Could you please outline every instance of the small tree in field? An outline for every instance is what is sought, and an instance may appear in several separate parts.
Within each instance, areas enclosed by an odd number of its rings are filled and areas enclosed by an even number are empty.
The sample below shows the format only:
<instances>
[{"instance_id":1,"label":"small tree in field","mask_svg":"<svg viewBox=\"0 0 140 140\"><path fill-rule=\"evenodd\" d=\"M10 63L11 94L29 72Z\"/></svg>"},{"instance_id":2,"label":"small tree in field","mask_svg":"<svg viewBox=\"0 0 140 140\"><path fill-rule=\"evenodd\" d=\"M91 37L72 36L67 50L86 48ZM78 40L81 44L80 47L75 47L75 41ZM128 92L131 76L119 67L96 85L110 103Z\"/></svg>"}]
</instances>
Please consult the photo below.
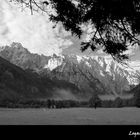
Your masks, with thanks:
<instances>
[{"instance_id":1,"label":"small tree in field","mask_svg":"<svg viewBox=\"0 0 140 140\"><path fill-rule=\"evenodd\" d=\"M89 103L89 107L96 107L94 108L99 107L101 106L101 99L97 96L99 95L95 94L90 98Z\"/></svg>"}]
</instances>

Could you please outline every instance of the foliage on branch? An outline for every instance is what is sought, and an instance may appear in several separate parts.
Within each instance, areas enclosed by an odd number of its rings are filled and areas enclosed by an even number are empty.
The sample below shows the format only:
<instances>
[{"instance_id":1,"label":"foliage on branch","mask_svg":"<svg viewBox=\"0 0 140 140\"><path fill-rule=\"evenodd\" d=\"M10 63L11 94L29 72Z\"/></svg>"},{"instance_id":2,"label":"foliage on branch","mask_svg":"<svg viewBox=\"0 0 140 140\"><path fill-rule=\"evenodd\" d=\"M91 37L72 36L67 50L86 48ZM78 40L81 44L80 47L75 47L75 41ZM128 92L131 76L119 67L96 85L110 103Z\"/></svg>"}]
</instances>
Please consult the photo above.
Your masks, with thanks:
<instances>
[{"instance_id":1,"label":"foliage on branch","mask_svg":"<svg viewBox=\"0 0 140 140\"><path fill-rule=\"evenodd\" d=\"M85 41L81 42L81 50L83 51L90 47L94 52L98 47L102 47L104 52L111 55L114 59L120 62L121 62L125 59L128 59L128 56L124 53L128 48L128 46L132 46L136 44L140 45L140 41L138 38L140 31L140 1L138 0L82 0L42 0L42 1L41 5L37 3L37 0L16 0L14 1L18 1L22 3L26 3L31 10L32 12L33 8L33 5L35 5L39 8L40 6L40 10L44 10L42 7L42 5L47 7L51 5L51 7L55 10L56 14L50 14L50 20L56 23L61 22L65 29L80 38L86 32L82 29L82 25L85 25L90 24L93 30L90 34L91 37L89 41Z\"/></svg>"}]
</instances>

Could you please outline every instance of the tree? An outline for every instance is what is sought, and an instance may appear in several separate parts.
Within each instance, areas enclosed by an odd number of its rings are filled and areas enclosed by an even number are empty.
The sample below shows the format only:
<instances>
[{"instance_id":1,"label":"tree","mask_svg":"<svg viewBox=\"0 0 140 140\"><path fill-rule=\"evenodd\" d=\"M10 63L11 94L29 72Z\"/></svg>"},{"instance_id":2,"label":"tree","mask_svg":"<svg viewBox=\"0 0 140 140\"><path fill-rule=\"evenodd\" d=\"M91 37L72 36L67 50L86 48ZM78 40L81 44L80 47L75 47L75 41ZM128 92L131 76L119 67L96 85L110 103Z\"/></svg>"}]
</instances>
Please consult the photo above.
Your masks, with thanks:
<instances>
[{"instance_id":1,"label":"tree","mask_svg":"<svg viewBox=\"0 0 140 140\"><path fill-rule=\"evenodd\" d=\"M89 107L95 107L96 110L96 107L100 107L101 105L101 99L99 98L97 93L96 93L90 98L89 103Z\"/></svg>"},{"instance_id":2,"label":"tree","mask_svg":"<svg viewBox=\"0 0 140 140\"><path fill-rule=\"evenodd\" d=\"M75 35L81 38L83 34L88 32L83 30L83 26L90 25L91 31L87 33L91 36L88 41L81 41L81 50L83 51L90 47L94 51L100 48L102 48L105 53L110 54L113 58L119 62L123 62L123 60L128 59L128 55L124 53L128 48L128 46L132 46L140 43L139 37L140 29L140 1L138 0L82 0L41 0L41 2L38 0L10 0L12 1L16 1L26 5L26 6L30 8L32 13L37 8L42 11L47 12L50 16L50 20L56 23L61 22L65 29ZM54 8L55 14L46 9L51 6L53 10Z\"/></svg>"}]
</instances>

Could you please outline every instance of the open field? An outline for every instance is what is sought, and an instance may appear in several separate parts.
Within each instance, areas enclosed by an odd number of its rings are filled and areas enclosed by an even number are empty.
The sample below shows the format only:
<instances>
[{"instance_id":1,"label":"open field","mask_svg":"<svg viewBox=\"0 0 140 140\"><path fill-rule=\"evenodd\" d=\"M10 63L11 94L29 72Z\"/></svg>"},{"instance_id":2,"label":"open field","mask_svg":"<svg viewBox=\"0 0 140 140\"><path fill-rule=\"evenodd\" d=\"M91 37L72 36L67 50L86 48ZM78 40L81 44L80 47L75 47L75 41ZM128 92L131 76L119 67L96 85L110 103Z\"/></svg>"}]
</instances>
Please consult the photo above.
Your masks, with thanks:
<instances>
[{"instance_id":1,"label":"open field","mask_svg":"<svg viewBox=\"0 0 140 140\"><path fill-rule=\"evenodd\" d=\"M96 110L93 108L79 108L59 109L11 109L1 108L0 111L0 125L48 125L84 125L82 124L89 125L111 125L115 124L119 125L126 124L126 125L131 124L140 125L140 108L97 108Z\"/></svg>"}]
</instances>

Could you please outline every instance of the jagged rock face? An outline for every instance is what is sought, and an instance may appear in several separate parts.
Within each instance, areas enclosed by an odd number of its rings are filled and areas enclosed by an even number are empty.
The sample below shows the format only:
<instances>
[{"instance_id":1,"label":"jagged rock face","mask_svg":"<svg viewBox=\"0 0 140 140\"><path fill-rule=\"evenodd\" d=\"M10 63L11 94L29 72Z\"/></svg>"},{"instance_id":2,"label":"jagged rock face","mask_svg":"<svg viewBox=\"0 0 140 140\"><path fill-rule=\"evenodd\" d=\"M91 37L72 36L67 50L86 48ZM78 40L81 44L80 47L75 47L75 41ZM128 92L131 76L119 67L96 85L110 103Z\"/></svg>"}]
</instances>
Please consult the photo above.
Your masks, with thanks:
<instances>
[{"instance_id":1,"label":"jagged rock face","mask_svg":"<svg viewBox=\"0 0 140 140\"><path fill-rule=\"evenodd\" d=\"M12 63L18 66L19 66L24 69L29 69L38 71L39 70L45 67L43 66L48 63L49 57L47 57L43 55L39 55L30 53L27 49L23 48L21 44L19 43L12 43L12 44L9 48L9 46L0 47L0 56Z\"/></svg>"},{"instance_id":2,"label":"jagged rock face","mask_svg":"<svg viewBox=\"0 0 140 140\"><path fill-rule=\"evenodd\" d=\"M92 85L92 88L90 87L91 81L89 81L85 76L87 75L83 74L83 70L82 72L81 69L80 65L78 65L74 63L71 61L64 59L62 64L56 68L51 71L42 70L41 74L44 75L45 75L52 79L59 79L63 80L68 81L74 84L84 92L88 93L89 91L90 93L94 91L93 88L94 90L94 85Z\"/></svg>"},{"instance_id":3,"label":"jagged rock face","mask_svg":"<svg viewBox=\"0 0 140 140\"><path fill-rule=\"evenodd\" d=\"M82 56L80 60L79 58L81 57L73 56L69 56L71 57L66 56L65 57L63 60L62 64L57 67L49 72L46 72L46 76L47 75L51 78L63 79L64 80L69 81L72 83L73 83L81 89L87 91L91 93L93 92L97 92L101 94L114 94L116 97L118 94L122 94L124 90L129 90L129 83L126 77L124 76L128 75L128 72L122 69L118 66L117 66L115 70L115 66L113 62L111 63L109 71L107 71L107 64L106 64L104 59L102 58L100 58L99 57L97 62L97 58L83 57ZM101 59L102 59L102 64L104 65L100 65L99 60L101 61ZM42 71L45 72L45 70Z\"/></svg>"},{"instance_id":4,"label":"jagged rock face","mask_svg":"<svg viewBox=\"0 0 140 140\"><path fill-rule=\"evenodd\" d=\"M112 94L116 96L123 94L124 91L126 91L130 90L131 85L135 85L138 84L137 77L137 71L134 70L128 67L123 66L112 60L112 59L95 56L75 56L77 55L65 56L67 55L59 56L54 55L52 56L47 56L35 54L31 54L27 49L23 48L21 44L13 43L10 48L8 46L1 48L0 55L0 56L6 59L12 63L24 69L30 69L37 72L38 73L43 77L47 77L51 79L63 80L71 83L78 87L80 90L87 94L94 94L92 93L97 92L100 94Z\"/></svg>"}]
</instances>

